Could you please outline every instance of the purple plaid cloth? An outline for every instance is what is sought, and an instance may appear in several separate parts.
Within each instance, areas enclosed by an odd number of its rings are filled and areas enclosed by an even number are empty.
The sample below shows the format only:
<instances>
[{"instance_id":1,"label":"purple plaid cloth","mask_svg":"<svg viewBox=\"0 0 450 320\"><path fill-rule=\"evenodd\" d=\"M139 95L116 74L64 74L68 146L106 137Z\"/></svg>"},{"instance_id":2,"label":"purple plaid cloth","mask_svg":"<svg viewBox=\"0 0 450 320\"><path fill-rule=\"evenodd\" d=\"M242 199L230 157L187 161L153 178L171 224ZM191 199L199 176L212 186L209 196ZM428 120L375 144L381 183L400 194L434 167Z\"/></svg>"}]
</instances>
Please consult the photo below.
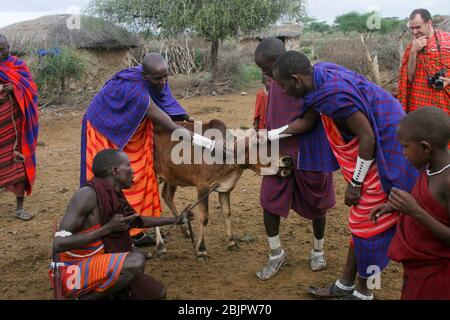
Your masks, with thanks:
<instances>
[{"instance_id":1,"label":"purple plaid cloth","mask_svg":"<svg viewBox=\"0 0 450 320\"><path fill-rule=\"evenodd\" d=\"M354 244L354 250L357 262L357 268L359 276L366 279L374 275L376 270L372 270L373 266L378 267L380 272L384 270L388 265L390 260L388 256L388 250L392 239L396 231L396 225L373 237L365 239L354 235L351 236Z\"/></svg>"},{"instance_id":2,"label":"purple plaid cloth","mask_svg":"<svg viewBox=\"0 0 450 320\"><path fill-rule=\"evenodd\" d=\"M298 169L308 171L332 172L340 168L334 156L328 141L321 121L319 121L312 130L304 134L280 140L280 151L288 154L294 159L298 159ZM303 100L292 98L286 95L276 81L272 81L269 91L266 118L267 130L276 129L290 123L298 118L302 117L306 110L303 106Z\"/></svg>"},{"instance_id":3,"label":"purple plaid cloth","mask_svg":"<svg viewBox=\"0 0 450 320\"><path fill-rule=\"evenodd\" d=\"M148 82L142 78L142 66L137 66L139 67L122 70L111 78L96 95L89 106L83 118L81 137L80 185L82 186L86 181L86 125L88 120L94 128L116 145L119 149L123 149L137 129L144 118L148 109L151 97L158 107L171 116L187 113L173 97L167 83L162 92L158 93L153 90Z\"/></svg>"},{"instance_id":4,"label":"purple plaid cloth","mask_svg":"<svg viewBox=\"0 0 450 320\"><path fill-rule=\"evenodd\" d=\"M410 191L414 185L419 172L409 163L403 155L401 146L397 138L397 126L405 114L401 105L394 97L362 76L335 64L327 63L319 63L314 66L314 74L315 90L305 95L304 100L306 108L312 107L317 111L332 118L344 118L348 117L357 111L364 113L371 124L376 138L376 148L375 159L384 191L389 194L392 187Z\"/></svg>"},{"instance_id":5,"label":"purple plaid cloth","mask_svg":"<svg viewBox=\"0 0 450 320\"><path fill-rule=\"evenodd\" d=\"M121 149L125 146L138 127L145 115L149 105L149 95L164 112L170 115L174 115L185 114L186 112L173 97L168 84L161 93L154 92L149 83L142 78L142 66L126 69L113 76L96 95L87 110L87 118L94 127Z\"/></svg>"},{"instance_id":6,"label":"purple plaid cloth","mask_svg":"<svg viewBox=\"0 0 450 320\"><path fill-rule=\"evenodd\" d=\"M339 168L330 148L322 125L321 120L311 132L303 135L280 139L280 153L290 155L297 169L289 177L265 176L262 183L260 196L261 206L272 214L287 217L290 209L310 220L322 218L326 215L327 211L335 205L335 195L332 171ZM273 80L269 92L268 106L266 113L266 123L268 129L275 129L290 123L303 115L303 101L288 97ZM299 160L305 163L299 164Z\"/></svg>"}]
</instances>

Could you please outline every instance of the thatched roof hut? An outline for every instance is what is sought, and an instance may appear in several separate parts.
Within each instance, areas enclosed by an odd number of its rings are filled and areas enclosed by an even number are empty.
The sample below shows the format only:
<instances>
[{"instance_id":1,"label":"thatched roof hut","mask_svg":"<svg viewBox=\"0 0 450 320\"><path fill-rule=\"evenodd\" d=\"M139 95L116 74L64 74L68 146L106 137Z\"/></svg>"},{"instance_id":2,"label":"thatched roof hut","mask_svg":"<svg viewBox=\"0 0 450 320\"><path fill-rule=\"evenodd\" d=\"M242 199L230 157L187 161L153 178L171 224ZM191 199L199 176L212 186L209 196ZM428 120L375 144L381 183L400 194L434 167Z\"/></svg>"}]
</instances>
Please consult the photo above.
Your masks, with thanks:
<instances>
[{"instance_id":1,"label":"thatched roof hut","mask_svg":"<svg viewBox=\"0 0 450 320\"><path fill-rule=\"evenodd\" d=\"M246 51L253 52L260 41L265 38L273 37L277 38L281 40L285 43L287 50L299 50L300 44L300 37L302 34L302 28L300 25L292 24L284 24L286 25L274 26L269 28L248 34L240 35L239 38L239 49L242 51Z\"/></svg>"},{"instance_id":2,"label":"thatched roof hut","mask_svg":"<svg viewBox=\"0 0 450 320\"><path fill-rule=\"evenodd\" d=\"M447 19L441 22L437 27L437 28L447 32L450 32L450 18L447 18Z\"/></svg>"},{"instance_id":3,"label":"thatched roof hut","mask_svg":"<svg viewBox=\"0 0 450 320\"><path fill-rule=\"evenodd\" d=\"M63 14L59 15L54 15L44 16L37 19L13 24L0 30L1 33L7 36L13 53L19 53L25 50L34 49L49 48L61 46L66 46L75 49L94 49L113 50L133 48L139 45L137 37L132 35L126 30L111 23L95 17Z\"/></svg>"},{"instance_id":4,"label":"thatched roof hut","mask_svg":"<svg viewBox=\"0 0 450 320\"><path fill-rule=\"evenodd\" d=\"M38 19L17 23L0 29L0 33L6 36L10 45L12 54L21 56L30 65L35 64L38 59L36 52L41 49L49 50L53 48L63 47L70 48L86 62L86 73L81 83L72 83L72 89L79 89L96 90L116 72L128 67L131 63L132 57L130 49L140 46L140 41L137 36L114 24L95 17L63 14L44 16Z\"/></svg>"}]
</instances>

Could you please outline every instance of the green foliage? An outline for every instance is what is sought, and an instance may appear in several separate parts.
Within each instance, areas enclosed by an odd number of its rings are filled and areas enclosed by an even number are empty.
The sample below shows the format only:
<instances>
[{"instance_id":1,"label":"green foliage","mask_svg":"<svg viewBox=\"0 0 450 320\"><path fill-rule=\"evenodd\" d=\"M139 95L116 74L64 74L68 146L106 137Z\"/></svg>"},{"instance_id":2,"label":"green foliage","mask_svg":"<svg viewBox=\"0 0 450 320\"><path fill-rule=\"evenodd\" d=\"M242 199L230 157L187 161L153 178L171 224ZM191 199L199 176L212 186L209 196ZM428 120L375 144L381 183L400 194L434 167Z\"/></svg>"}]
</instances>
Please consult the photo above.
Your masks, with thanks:
<instances>
[{"instance_id":1,"label":"green foliage","mask_svg":"<svg viewBox=\"0 0 450 320\"><path fill-rule=\"evenodd\" d=\"M351 12L335 17L335 24L338 30L346 34L350 32L355 31L361 33L368 32L367 23L367 19L371 14L360 14L355 11L351 11Z\"/></svg>"},{"instance_id":2,"label":"green foliage","mask_svg":"<svg viewBox=\"0 0 450 320\"><path fill-rule=\"evenodd\" d=\"M381 30L380 30L382 34L399 33L403 32L402 31L407 29L407 25L406 27L407 22L404 20L400 20L397 18L383 18L381 21Z\"/></svg>"},{"instance_id":3,"label":"green foliage","mask_svg":"<svg viewBox=\"0 0 450 320\"><path fill-rule=\"evenodd\" d=\"M32 67L34 71L34 77L41 93L45 93L48 95L60 95L66 92L68 82L72 80L80 80L85 71L85 63L83 58L75 53L74 51L68 48L62 48L58 54L53 54L39 57L37 62Z\"/></svg>"},{"instance_id":4,"label":"green foliage","mask_svg":"<svg viewBox=\"0 0 450 320\"><path fill-rule=\"evenodd\" d=\"M310 32L317 32L322 34L323 35L326 33L331 33L333 30L331 26L326 23L328 22L324 21L316 22L318 21L312 21L306 26L305 31Z\"/></svg>"},{"instance_id":5,"label":"green foliage","mask_svg":"<svg viewBox=\"0 0 450 320\"><path fill-rule=\"evenodd\" d=\"M347 34L354 31L360 33L370 33L377 32L385 34L396 32L401 32L405 28L406 24L405 22L396 18L385 18L377 17L380 19L379 26L374 26L374 28L369 28L367 25L374 21L371 20L378 14L376 12L372 12L361 14L352 10L351 12L341 15L335 18L335 24L337 29L345 34Z\"/></svg>"},{"instance_id":6,"label":"green foliage","mask_svg":"<svg viewBox=\"0 0 450 320\"><path fill-rule=\"evenodd\" d=\"M233 82L232 85L235 89L241 90L246 88L252 82L257 81L261 81L262 77L262 74L260 69L254 64L242 64L238 66L238 71L234 76Z\"/></svg>"}]
</instances>

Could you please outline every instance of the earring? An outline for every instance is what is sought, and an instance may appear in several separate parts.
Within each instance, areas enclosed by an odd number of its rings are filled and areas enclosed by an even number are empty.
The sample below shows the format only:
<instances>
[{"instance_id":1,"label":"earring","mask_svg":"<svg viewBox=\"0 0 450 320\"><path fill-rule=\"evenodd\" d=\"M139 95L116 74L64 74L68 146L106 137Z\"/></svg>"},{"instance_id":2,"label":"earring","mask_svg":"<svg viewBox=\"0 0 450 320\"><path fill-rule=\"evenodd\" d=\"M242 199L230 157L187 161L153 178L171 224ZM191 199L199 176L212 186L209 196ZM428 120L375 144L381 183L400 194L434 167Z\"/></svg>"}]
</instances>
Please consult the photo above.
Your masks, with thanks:
<instances>
[{"instance_id":1,"label":"earring","mask_svg":"<svg viewBox=\"0 0 450 320\"><path fill-rule=\"evenodd\" d=\"M297 89L300 89L301 88L298 83L296 86Z\"/></svg>"}]
</instances>

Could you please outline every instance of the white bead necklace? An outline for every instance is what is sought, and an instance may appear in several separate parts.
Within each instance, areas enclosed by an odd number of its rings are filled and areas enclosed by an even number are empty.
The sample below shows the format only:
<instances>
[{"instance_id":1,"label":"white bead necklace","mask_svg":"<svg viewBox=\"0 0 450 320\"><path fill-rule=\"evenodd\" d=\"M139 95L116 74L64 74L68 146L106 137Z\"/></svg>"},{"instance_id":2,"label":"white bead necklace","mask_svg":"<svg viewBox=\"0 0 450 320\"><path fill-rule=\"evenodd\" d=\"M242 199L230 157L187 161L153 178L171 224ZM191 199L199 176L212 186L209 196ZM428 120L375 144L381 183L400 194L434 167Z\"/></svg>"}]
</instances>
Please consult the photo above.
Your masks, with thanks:
<instances>
[{"instance_id":1,"label":"white bead necklace","mask_svg":"<svg viewBox=\"0 0 450 320\"><path fill-rule=\"evenodd\" d=\"M446 170L446 169L450 167L450 162L449 164L445 166L445 167L438 171L433 173L430 172L429 167L429 163L426 167L426 172L428 176L433 176L441 173Z\"/></svg>"}]
</instances>

